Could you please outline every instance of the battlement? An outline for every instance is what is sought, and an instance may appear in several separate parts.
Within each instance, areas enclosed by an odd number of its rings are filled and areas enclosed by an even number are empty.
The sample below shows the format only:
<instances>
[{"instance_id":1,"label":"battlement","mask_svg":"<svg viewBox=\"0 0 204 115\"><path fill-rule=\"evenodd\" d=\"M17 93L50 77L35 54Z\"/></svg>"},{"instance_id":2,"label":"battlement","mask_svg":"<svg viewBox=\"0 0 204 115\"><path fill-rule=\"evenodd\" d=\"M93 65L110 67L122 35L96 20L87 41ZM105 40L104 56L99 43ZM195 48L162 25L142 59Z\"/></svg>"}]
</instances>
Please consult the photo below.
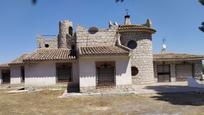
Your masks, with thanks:
<instances>
[{"instance_id":1,"label":"battlement","mask_svg":"<svg viewBox=\"0 0 204 115\"><path fill-rule=\"evenodd\" d=\"M37 47L40 48L58 48L57 36L55 35L40 35L38 36L37 37Z\"/></svg>"}]
</instances>

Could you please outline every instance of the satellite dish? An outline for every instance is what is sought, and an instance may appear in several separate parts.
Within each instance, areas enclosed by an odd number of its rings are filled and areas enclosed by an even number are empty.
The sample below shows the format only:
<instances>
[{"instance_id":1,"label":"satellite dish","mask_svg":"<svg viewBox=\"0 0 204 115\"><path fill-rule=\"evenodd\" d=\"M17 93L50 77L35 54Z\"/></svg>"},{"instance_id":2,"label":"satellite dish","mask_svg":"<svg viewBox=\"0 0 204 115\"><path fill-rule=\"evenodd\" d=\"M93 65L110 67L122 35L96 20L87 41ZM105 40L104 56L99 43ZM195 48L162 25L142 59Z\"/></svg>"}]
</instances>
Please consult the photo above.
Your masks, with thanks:
<instances>
[{"instance_id":1,"label":"satellite dish","mask_svg":"<svg viewBox=\"0 0 204 115\"><path fill-rule=\"evenodd\" d=\"M164 49L168 48L167 47L166 44L163 44L162 47Z\"/></svg>"}]
</instances>

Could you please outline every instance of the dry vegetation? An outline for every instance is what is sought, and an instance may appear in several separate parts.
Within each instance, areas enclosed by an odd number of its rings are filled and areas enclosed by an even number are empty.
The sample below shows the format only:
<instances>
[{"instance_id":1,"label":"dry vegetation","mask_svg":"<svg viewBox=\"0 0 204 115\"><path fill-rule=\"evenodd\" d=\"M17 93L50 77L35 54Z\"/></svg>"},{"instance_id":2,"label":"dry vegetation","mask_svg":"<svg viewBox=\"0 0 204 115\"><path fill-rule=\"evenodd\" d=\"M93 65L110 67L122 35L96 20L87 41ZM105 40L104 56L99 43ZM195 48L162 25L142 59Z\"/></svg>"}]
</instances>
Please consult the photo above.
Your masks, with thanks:
<instances>
[{"instance_id":1,"label":"dry vegetation","mask_svg":"<svg viewBox=\"0 0 204 115\"><path fill-rule=\"evenodd\" d=\"M64 91L54 91L46 90L38 92L22 93L8 94L6 89L0 89L0 114L5 115L24 115L22 114L31 115L57 115L80 114L119 114L123 115L129 113L129 115L134 114L164 114L178 114L193 115L204 114L204 94L187 93L179 94L163 94L141 95L134 95L112 96L93 96L71 97L61 99L56 97L60 96Z\"/></svg>"}]
</instances>

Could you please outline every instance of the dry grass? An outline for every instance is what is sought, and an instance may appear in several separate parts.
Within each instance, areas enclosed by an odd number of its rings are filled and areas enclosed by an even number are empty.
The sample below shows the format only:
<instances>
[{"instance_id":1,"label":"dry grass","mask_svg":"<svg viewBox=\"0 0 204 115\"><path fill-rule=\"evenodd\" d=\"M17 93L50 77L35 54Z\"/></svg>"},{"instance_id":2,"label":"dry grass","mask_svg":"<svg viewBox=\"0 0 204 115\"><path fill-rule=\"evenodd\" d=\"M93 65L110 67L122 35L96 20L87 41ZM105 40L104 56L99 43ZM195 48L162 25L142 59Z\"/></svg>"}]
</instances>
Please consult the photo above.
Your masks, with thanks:
<instances>
[{"instance_id":1,"label":"dry grass","mask_svg":"<svg viewBox=\"0 0 204 115\"><path fill-rule=\"evenodd\" d=\"M54 91L46 90L38 92L8 94L6 89L0 91L0 114L5 115L25 115L23 114L30 115L57 115L80 114L88 114L86 115L95 114L119 114L123 115L128 113L129 115L134 114L175 114L196 115L200 114L204 114L204 94L196 94L192 93L182 94L165 94L143 95L135 95L113 96L94 96L72 97L65 98L61 99L56 97L60 96L64 91Z\"/></svg>"}]
</instances>

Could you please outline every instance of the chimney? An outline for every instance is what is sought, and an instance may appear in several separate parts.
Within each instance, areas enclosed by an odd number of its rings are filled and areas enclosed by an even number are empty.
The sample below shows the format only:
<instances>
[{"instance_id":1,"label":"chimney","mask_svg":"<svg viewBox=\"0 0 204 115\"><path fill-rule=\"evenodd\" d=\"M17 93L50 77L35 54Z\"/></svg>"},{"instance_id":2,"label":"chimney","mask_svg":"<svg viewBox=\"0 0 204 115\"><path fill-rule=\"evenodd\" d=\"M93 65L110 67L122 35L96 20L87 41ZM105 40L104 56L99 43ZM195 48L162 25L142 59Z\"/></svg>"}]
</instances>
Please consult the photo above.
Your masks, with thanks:
<instances>
[{"instance_id":1,"label":"chimney","mask_svg":"<svg viewBox=\"0 0 204 115\"><path fill-rule=\"evenodd\" d=\"M127 14L125 17L125 20L124 25L131 25L130 17L131 16Z\"/></svg>"},{"instance_id":2,"label":"chimney","mask_svg":"<svg viewBox=\"0 0 204 115\"><path fill-rule=\"evenodd\" d=\"M146 24L147 27L152 27L152 23L150 19L147 19Z\"/></svg>"}]
</instances>

